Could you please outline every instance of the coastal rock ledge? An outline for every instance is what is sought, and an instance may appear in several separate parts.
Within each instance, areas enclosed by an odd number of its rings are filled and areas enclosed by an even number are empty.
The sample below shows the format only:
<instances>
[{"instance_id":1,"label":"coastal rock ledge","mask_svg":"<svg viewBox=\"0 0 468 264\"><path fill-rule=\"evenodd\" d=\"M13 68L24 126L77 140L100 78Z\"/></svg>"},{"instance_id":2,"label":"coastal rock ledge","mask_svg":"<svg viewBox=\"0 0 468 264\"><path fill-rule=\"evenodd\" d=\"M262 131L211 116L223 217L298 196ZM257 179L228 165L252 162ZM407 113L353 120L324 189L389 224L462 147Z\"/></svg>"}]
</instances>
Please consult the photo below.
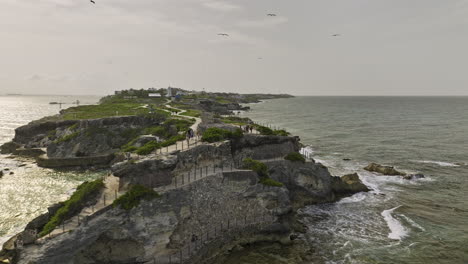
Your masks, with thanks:
<instances>
[{"instance_id":1,"label":"coastal rock ledge","mask_svg":"<svg viewBox=\"0 0 468 264\"><path fill-rule=\"evenodd\" d=\"M126 161L116 164L113 168L114 173L120 180L120 187L122 192L135 184L145 185L161 193L161 197L150 200L141 200L137 206L128 210L113 205L83 220L67 232L41 238L33 243L25 243L20 247L11 247L3 250L0 256L9 256L10 263L32 264L37 263L86 264L111 263L218 263L232 252L249 245L268 243L290 246L304 243L298 238L304 229L296 215L296 210L306 205L335 201L344 195L367 190L362 185L357 174L341 178L332 176L326 167L311 160L304 162L294 162L283 159L285 152L299 150L298 139L293 137L267 137L251 135L243 140L200 145L184 152L176 151L167 155L152 155L142 160ZM268 174L273 184L265 184L256 172L243 169L235 164L247 157L256 157L268 167ZM188 184L174 188L174 179L189 172L198 171L202 172ZM299 252L286 263L300 263L304 260ZM218 170L214 173L207 173L209 167L212 172L214 164Z\"/></svg>"}]
</instances>

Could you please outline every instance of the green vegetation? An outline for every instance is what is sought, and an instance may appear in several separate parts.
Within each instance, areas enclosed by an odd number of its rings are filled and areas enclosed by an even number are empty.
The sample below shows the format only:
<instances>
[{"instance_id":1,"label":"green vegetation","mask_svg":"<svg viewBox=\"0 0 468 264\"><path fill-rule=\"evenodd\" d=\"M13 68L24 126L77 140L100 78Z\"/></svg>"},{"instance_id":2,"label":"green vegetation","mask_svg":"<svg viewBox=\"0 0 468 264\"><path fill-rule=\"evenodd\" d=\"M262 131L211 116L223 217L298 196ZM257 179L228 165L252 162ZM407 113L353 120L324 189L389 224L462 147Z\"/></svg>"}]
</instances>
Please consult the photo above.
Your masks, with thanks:
<instances>
[{"instance_id":1,"label":"green vegetation","mask_svg":"<svg viewBox=\"0 0 468 264\"><path fill-rule=\"evenodd\" d=\"M274 135L274 134L273 130L267 127L258 125L256 127L257 132L258 130L261 135Z\"/></svg>"},{"instance_id":2,"label":"green vegetation","mask_svg":"<svg viewBox=\"0 0 468 264\"><path fill-rule=\"evenodd\" d=\"M90 182L85 182L79 186L73 194L68 200L64 202L62 207L52 216L39 234L39 236L43 236L48 234L53 231L56 227L66 220L72 217L76 214L80 212L86 205L86 203L96 198L97 196L104 187L104 184L102 180L97 180Z\"/></svg>"},{"instance_id":3,"label":"green vegetation","mask_svg":"<svg viewBox=\"0 0 468 264\"><path fill-rule=\"evenodd\" d=\"M268 167L263 163L259 161L251 159L252 158L247 158L243 160L243 168L252 170L258 174L260 178L260 183L267 186L280 187L284 186L283 185L283 184L274 180L270 178L269 177Z\"/></svg>"},{"instance_id":4,"label":"green vegetation","mask_svg":"<svg viewBox=\"0 0 468 264\"><path fill-rule=\"evenodd\" d=\"M306 160L305 159L300 153L296 152L292 152L288 154L283 158L286 160L292 161L294 162L298 161L299 162L303 162L303 164Z\"/></svg>"},{"instance_id":5,"label":"green vegetation","mask_svg":"<svg viewBox=\"0 0 468 264\"><path fill-rule=\"evenodd\" d=\"M142 103L128 102L123 102L119 103L102 103L98 105L88 105L72 107L67 109L63 110L62 115L63 120L89 119L94 119L107 117L118 116L140 115L149 113L149 109L145 107ZM161 110L156 110L157 114L165 116L169 116L169 113Z\"/></svg>"},{"instance_id":6,"label":"green vegetation","mask_svg":"<svg viewBox=\"0 0 468 264\"><path fill-rule=\"evenodd\" d=\"M268 167L263 163L259 161L251 159L252 158L247 158L243 160L243 168L252 170L253 171L257 173L261 178L268 177L269 175L268 171Z\"/></svg>"},{"instance_id":7,"label":"green vegetation","mask_svg":"<svg viewBox=\"0 0 468 264\"><path fill-rule=\"evenodd\" d=\"M267 177L260 179L260 183L267 186L278 187L283 187L284 185L283 183L279 182Z\"/></svg>"},{"instance_id":8,"label":"green vegetation","mask_svg":"<svg viewBox=\"0 0 468 264\"><path fill-rule=\"evenodd\" d=\"M75 132L71 134L64 136L60 138L55 141L54 142L54 143L59 144L61 143L70 141L75 138L79 136L80 134L80 132L78 131L76 132Z\"/></svg>"},{"instance_id":9,"label":"green vegetation","mask_svg":"<svg viewBox=\"0 0 468 264\"><path fill-rule=\"evenodd\" d=\"M290 133L285 130L275 130L273 131L274 135L281 136L290 136Z\"/></svg>"},{"instance_id":10,"label":"green vegetation","mask_svg":"<svg viewBox=\"0 0 468 264\"><path fill-rule=\"evenodd\" d=\"M158 193L151 189L141 185L133 185L125 194L118 198L113 202L113 206L115 207L122 206L120 207L126 210L129 210L139 205L140 201L143 200L149 200L160 197Z\"/></svg>"},{"instance_id":11,"label":"green vegetation","mask_svg":"<svg viewBox=\"0 0 468 264\"><path fill-rule=\"evenodd\" d=\"M255 125L256 130L262 135L269 135L284 136L288 136L291 134L285 130L273 130L270 128L263 126L259 125Z\"/></svg>"},{"instance_id":12,"label":"green vegetation","mask_svg":"<svg viewBox=\"0 0 468 264\"><path fill-rule=\"evenodd\" d=\"M161 146L162 145L155 141L151 141L139 148L133 147L134 148L133 150L139 155L147 155L154 151L155 150L160 148ZM131 148L126 148L129 149L133 149Z\"/></svg>"},{"instance_id":13,"label":"green vegetation","mask_svg":"<svg viewBox=\"0 0 468 264\"><path fill-rule=\"evenodd\" d=\"M244 126L245 125L253 123L251 122L253 121L249 118L245 118L234 116L229 116L231 117L226 117L221 119L222 122L229 124L240 125Z\"/></svg>"},{"instance_id":14,"label":"green vegetation","mask_svg":"<svg viewBox=\"0 0 468 264\"><path fill-rule=\"evenodd\" d=\"M68 127L69 130L73 130L77 129L78 125L78 123L74 123L76 124L69 126L71 127Z\"/></svg>"},{"instance_id":15,"label":"green vegetation","mask_svg":"<svg viewBox=\"0 0 468 264\"><path fill-rule=\"evenodd\" d=\"M57 132L55 129L53 130L48 131L47 137L50 139L54 138L56 136L56 132Z\"/></svg>"},{"instance_id":16,"label":"green vegetation","mask_svg":"<svg viewBox=\"0 0 468 264\"><path fill-rule=\"evenodd\" d=\"M174 144L178 141L181 141L186 139L186 136L183 134L180 134L173 136L167 140L161 143L161 147L166 147Z\"/></svg>"},{"instance_id":17,"label":"green vegetation","mask_svg":"<svg viewBox=\"0 0 468 264\"><path fill-rule=\"evenodd\" d=\"M176 126L178 132L185 131L187 130L194 124L195 120L191 119L188 120L184 119L177 119L173 118L175 119L169 119L165 121L163 125L167 126L171 126L172 125Z\"/></svg>"},{"instance_id":18,"label":"green vegetation","mask_svg":"<svg viewBox=\"0 0 468 264\"><path fill-rule=\"evenodd\" d=\"M217 142L229 139L242 138L243 134L242 130L238 129L237 129L233 132L224 129L214 127L210 128L209 128L203 133L202 140L203 141L211 143Z\"/></svg>"}]
</instances>

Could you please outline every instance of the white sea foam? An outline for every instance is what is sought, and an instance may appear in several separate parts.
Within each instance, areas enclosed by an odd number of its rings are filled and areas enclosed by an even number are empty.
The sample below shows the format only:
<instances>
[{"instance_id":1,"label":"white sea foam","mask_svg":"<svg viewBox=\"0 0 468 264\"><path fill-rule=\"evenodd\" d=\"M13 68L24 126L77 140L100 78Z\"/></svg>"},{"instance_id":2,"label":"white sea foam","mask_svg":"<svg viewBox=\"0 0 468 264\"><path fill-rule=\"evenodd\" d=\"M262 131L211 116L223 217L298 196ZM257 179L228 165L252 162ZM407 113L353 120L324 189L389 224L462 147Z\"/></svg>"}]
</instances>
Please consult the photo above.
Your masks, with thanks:
<instances>
[{"instance_id":1,"label":"white sea foam","mask_svg":"<svg viewBox=\"0 0 468 264\"><path fill-rule=\"evenodd\" d=\"M313 148L309 145L307 146L306 146L302 148L301 148L299 152L304 155L308 155L306 154L313 155L314 153L314 152Z\"/></svg>"},{"instance_id":2,"label":"white sea foam","mask_svg":"<svg viewBox=\"0 0 468 264\"><path fill-rule=\"evenodd\" d=\"M340 204L353 203L363 201L368 195L367 193L361 192L359 193L357 193L349 197L344 198L342 199L338 202L336 202Z\"/></svg>"},{"instance_id":3,"label":"white sea foam","mask_svg":"<svg viewBox=\"0 0 468 264\"><path fill-rule=\"evenodd\" d=\"M423 160L413 160L413 162L429 164L435 164L444 167L459 167L460 165L453 163L441 161L437 161Z\"/></svg>"},{"instance_id":4,"label":"white sea foam","mask_svg":"<svg viewBox=\"0 0 468 264\"><path fill-rule=\"evenodd\" d=\"M396 207L388 210L384 210L381 214L386 222L391 232L389 233L388 238L395 240L400 240L408 235L408 231L397 219L392 216L393 211L399 208L401 206Z\"/></svg>"},{"instance_id":5,"label":"white sea foam","mask_svg":"<svg viewBox=\"0 0 468 264\"><path fill-rule=\"evenodd\" d=\"M415 221L408 217L404 215L401 215L404 219L414 227L422 231L426 231L425 228L424 228L417 223Z\"/></svg>"}]
</instances>

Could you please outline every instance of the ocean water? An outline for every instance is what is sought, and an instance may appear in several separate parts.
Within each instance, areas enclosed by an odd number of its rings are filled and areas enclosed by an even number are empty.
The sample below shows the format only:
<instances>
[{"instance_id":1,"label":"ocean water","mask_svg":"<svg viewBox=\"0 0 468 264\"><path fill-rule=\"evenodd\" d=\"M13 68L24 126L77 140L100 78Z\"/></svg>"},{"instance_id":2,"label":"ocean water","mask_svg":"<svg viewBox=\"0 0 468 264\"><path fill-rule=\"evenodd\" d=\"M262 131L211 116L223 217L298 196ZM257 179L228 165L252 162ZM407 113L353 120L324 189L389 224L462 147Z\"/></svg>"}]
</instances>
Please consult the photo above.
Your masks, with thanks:
<instances>
[{"instance_id":1,"label":"ocean water","mask_svg":"<svg viewBox=\"0 0 468 264\"><path fill-rule=\"evenodd\" d=\"M77 185L84 181L97 178L102 173L94 172L86 172L56 171L37 167L31 159L12 159L7 155L0 155L0 170L4 170L4 176L0 178L0 247L5 241L18 232L33 218L47 211L47 207L59 201L67 199ZM14 138L14 129L18 127L45 116L57 114L60 110L59 105L49 105L52 101L68 103L62 107L70 107L73 101L80 100L81 104L92 104L98 101L100 97L92 96L0 96L0 145Z\"/></svg>"},{"instance_id":2,"label":"ocean water","mask_svg":"<svg viewBox=\"0 0 468 264\"><path fill-rule=\"evenodd\" d=\"M296 97L298 98L273 100L251 105L252 111L243 114L257 121L280 128L285 128L292 133L301 137L301 142L307 146L303 151L311 152L316 160L329 167L330 172L337 176L357 172L363 182L373 190L368 193L359 193L333 204L309 206L301 211L305 214L304 223L309 227L306 236L310 249L311 263L425 263L468 264L468 97ZM391 176L379 176L361 169L371 162L394 166L399 170L412 173L419 172L426 175L425 179L410 181Z\"/></svg>"}]
</instances>

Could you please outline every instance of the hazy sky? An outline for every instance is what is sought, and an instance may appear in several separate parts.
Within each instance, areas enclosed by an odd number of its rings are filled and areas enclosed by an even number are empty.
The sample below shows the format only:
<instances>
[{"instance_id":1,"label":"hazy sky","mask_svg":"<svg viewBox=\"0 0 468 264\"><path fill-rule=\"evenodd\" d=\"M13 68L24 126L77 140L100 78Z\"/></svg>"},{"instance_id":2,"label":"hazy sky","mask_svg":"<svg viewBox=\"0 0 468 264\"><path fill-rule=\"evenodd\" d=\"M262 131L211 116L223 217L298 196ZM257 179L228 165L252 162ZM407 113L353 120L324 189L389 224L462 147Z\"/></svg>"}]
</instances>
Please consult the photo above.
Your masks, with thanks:
<instances>
[{"instance_id":1,"label":"hazy sky","mask_svg":"<svg viewBox=\"0 0 468 264\"><path fill-rule=\"evenodd\" d=\"M300 95L468 95L468 0L96 0L95 6L87 0L0 0L0 93L107 94L119 89L175 86L187 89L214 91L248 92L285 92ZM266 13L277 13L277 17L267 17ZM229 33L229 37L218 36L217 33ZM331 37L338 32L341 36Z\"/></svg>"}]
</instances>

